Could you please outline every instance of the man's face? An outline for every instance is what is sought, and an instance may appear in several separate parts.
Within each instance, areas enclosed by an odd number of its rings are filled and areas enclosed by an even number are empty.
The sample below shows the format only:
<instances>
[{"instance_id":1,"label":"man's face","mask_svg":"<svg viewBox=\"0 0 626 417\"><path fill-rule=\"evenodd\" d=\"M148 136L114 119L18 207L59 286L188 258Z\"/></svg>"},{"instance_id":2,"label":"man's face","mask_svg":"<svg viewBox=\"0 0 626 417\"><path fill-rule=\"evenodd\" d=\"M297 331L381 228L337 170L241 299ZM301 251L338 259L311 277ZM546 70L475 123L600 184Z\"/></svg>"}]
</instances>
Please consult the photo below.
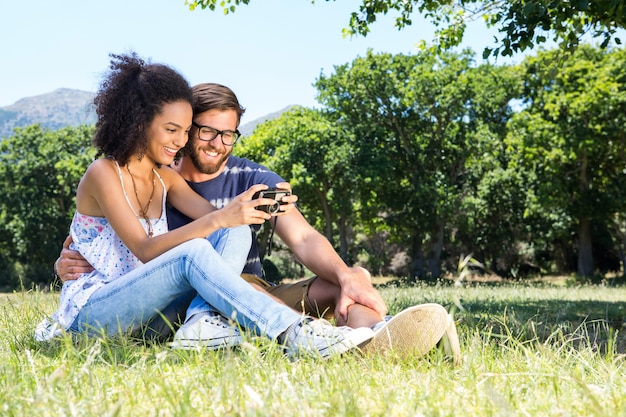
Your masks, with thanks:
<instances>
[{"instance_id":1,"label":"man's face","mask_svg":"<svg viewBox=\"0 0 626 417\"><path fill-rule=\"evenodd\" d=\"M204 174L212 175L222 171L230 154L231 154L233 146L225 146L222 142L222 138L220 134L210 142L203 141L198 139L198 128L193 128L190 140L191 150L189 157L196 169ZM238 118L236 110L225 110L214 109L195 115L194 122L199 125L208 126L221 131L229 130L234 131L238 128Z\"/></svg>"}]
</instances>

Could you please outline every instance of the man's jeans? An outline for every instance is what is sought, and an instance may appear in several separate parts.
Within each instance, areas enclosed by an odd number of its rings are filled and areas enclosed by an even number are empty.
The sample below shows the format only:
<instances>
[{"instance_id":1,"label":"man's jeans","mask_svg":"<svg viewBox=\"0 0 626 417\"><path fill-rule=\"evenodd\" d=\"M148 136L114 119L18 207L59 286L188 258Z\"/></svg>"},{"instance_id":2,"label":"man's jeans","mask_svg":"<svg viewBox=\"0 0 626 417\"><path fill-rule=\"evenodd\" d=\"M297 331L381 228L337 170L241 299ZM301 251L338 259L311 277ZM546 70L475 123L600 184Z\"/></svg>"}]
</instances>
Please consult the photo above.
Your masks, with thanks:
<instances>
[{"instance_id":1,"label":"man's jeans","mask_svg":"<svg viewBox=\"0 0 626 417\"><path fill-rule=\"evenodd\" d=\"M184 243L106 285L94 293L80 312L70 329L74 331L86 331L97 334L103 330L110 335L137 330L179 298L187 296L195 290L201 298L225 317L232 318L242 327L273 339L280 335L291 325L300 320L300 315L288 307L276 302L269 296L256 290L239 276L250 245L251 234L248 225L226 230L207 239L194 239ZM213 247L212 240L222 255Z\"/></svg>"}]
</instances>

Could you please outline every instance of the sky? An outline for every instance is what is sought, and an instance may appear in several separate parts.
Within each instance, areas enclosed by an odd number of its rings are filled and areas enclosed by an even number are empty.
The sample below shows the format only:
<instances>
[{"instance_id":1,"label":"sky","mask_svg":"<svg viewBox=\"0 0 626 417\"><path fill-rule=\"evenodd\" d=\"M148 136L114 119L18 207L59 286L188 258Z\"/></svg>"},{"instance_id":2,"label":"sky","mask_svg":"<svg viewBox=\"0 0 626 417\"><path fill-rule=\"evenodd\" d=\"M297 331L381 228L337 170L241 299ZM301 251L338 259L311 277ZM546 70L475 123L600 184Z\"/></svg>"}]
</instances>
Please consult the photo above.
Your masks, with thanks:
<instances>
[{"instance_id":1,"label":"sky","mask_svg":"<svg viewBox=\"0 0 626 417\"><path fill-rule=\"evenodd\" d=\"M141 57L172 66L184 75L192 85L203 82L215 82L231 87L246 110L242 124L294 104L310 107L318 106L313 84L320 74L331 75L335 66L348 64L371 48L374 52L415 53L419 40L432 41L433 27L416 16L413 25L399 31L393 25L394 15L384 16L372 26L367 37L342 38L341 28L347 27L350 13L357 10L361 0L316 1L314 5L308 0L254 0L248 5L239 6L234 14L198 9L190 11L184 0L31 0L27 2L3 0L0 6L0 38L3 44L0 62L0 107L11 105L21 98L48 93L62 87L95 92L98 88L102 75L108 69L110 53L137 52ZM496 32L476 22L467 29L463 46L475 50L479 59L485 46L494 46L493 36Z\"/></svg>"}]
</instances>

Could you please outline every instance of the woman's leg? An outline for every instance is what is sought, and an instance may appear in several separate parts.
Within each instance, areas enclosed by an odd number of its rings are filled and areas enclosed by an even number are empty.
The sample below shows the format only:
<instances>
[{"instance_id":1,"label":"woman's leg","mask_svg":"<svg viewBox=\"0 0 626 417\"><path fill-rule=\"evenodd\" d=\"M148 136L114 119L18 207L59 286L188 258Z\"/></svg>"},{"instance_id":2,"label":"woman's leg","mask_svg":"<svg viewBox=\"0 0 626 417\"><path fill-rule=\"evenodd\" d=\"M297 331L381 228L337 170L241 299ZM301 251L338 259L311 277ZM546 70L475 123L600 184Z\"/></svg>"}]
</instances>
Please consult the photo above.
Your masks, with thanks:
<instances>
[{"instance_id":1,"label":"woman's leg","mask_svg":"<svg viewBox=\"0 0 626 417\"><path fill-rule=\"evenodd\" d=\"M136 329L179 297L192 289L223 315L234 319L242 326L275 339L290 326L300 321L300 316L289 308L272 300L269 296L254 289L238 275L214 249L208 241L203 239L195 239L184 243L122 277L108 284L94 293L71 327L75 331L97 331L104 328L109 335Z\"/></svg>"},{"instance_id":2,"label":"woman's leg","mask_svg":"<svg viewBox=\"0 0 626 417\"><path fill-rule=\"evenodd\" d=\"M211 244L215 250L222 258L225 262L236 274L240 275L245 267L252 242L252 232L249 225L237 226L239 227L220 229L208 236L207 239Z\"/></svg>"},{"instance_id":3,"label":"woman's leg","mask_svg":"<svg viewBox=\"0 0 626 417\"><path fill-rule=\"evenodd\" d=\"M245 225L233 228L221 229L213 233L207 238L217 252L228 266L239 276L242 272L247 260L249 249L251 245L252 233L249 226ZM188 306L185 315L187 319L202 314L211 314L217 312L200 296L196 296Z\"/></svg>"},{"instance_id":4,"label":"woman's leg","mask_svg":"<svg viewBox=\"0 0 626 417\"><path fill-rule=\"evenodd\" d=\"M198 295L194 289L187 294L179 297L158 314L152 317L148 325L137 332L137 336L149 340L167 340L185 319L194 315L201 316L196 313L205 313L202 315L214 315L218 313ZM207 238L224 260L232 269L241 273L246 263L248 254L244 249L250 247L252 235L249 225L218 230Z\"/></svg>"},{"instance_id":5,"label":"woman's leg","mask_svg":"<svg viewBox=\"0 0 626 417\"><path fill-rule=\"evenodd\" d=\"M165 341L171 338L174 333L185 321L187 309L192 301L197 295L196 290L192 289L185 294L177 298L161 311L152 317L148 322L135 332L133 332L133 336L146 340L155 341Z\"/></svg>"}]
</instances>

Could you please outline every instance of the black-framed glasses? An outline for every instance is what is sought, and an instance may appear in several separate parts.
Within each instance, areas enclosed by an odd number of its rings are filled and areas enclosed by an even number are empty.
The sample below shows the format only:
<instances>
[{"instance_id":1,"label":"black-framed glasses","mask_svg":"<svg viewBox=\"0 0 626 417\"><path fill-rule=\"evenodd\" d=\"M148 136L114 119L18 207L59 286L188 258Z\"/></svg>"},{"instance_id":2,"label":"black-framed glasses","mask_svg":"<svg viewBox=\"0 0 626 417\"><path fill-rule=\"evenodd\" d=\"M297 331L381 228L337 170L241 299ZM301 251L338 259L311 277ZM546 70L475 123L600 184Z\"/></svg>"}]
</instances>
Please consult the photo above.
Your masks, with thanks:
<instances>
[{"instance_id":1,"label":"black-framed glasses","mask_svg":"<svg viewBox=\"0 0 626 417\"><path fill-rule=\"evenodd\" d=\"M193 127L194 125L198 130L198 138L203 141L209 142L214 140L220 134L223 145L227 146L231 146L235 144L241 135L238 130L219 130L209 126L201 125L192 120Z\"/></svg>"}]
</instances>

